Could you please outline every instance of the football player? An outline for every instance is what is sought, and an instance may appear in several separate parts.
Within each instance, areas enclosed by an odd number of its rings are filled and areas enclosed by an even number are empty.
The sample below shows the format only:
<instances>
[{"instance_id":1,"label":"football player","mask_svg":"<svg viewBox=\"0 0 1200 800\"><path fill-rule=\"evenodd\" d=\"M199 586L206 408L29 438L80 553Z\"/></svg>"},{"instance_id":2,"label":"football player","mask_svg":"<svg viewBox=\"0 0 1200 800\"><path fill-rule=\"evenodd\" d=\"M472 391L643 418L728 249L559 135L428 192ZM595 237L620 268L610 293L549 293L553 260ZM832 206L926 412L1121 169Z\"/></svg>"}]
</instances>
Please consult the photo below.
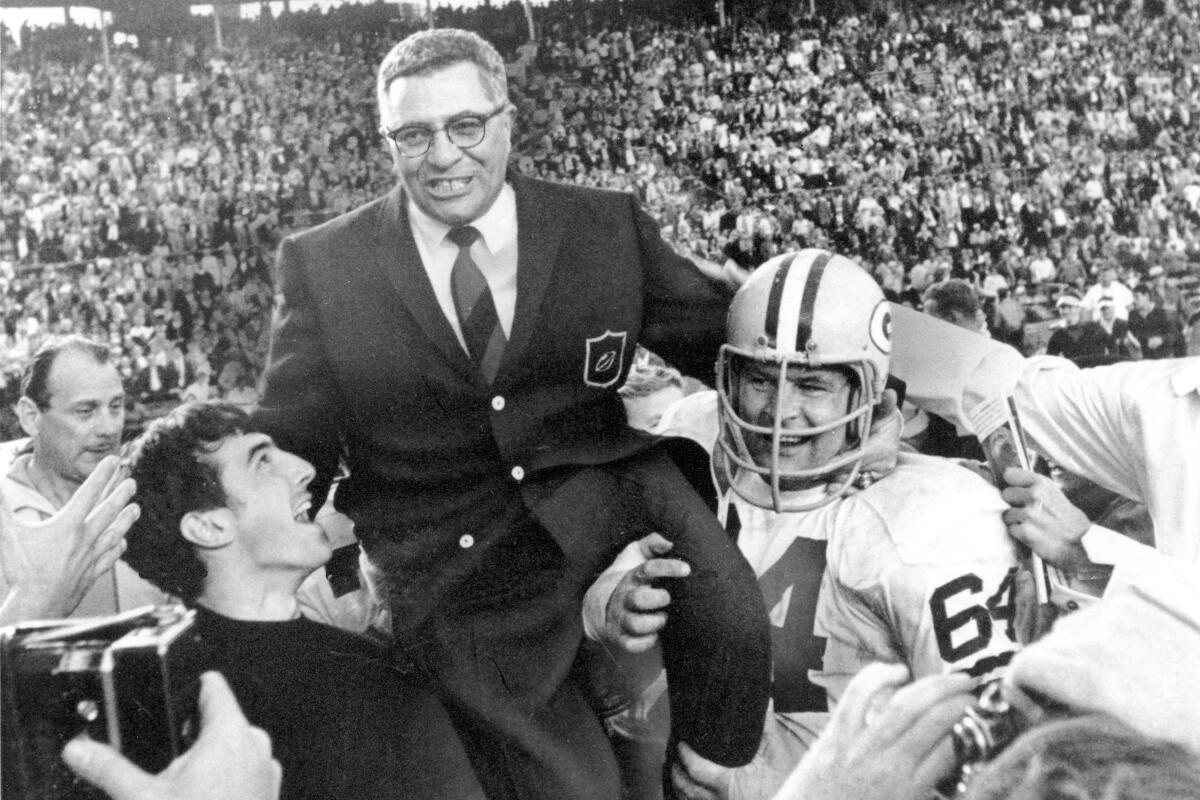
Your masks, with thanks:
<instances>
[{"instance_id":1,"label":"football player","mask_svg":"<svg viewBox=\"0 0 1200 800\"><path fill-rule=\"evenodd\" d=\"M877 283L851 260L813 248L773 258L755 271L733 300L717 368L717 391L689 396L665 413L659 432L685 431L710 448L719 497L719 516L757 574L773 628L773 700L759 757L748 766L730 770L702 760L682 745L672 778L683 797L770 798L814 738L828 706L857 671L874 661L905 663L914 677L954 671L989 677L1010 660L1018 646L1015 592L1019 561L1001 515L1007 506L994 486L973 472L940 458L896 452L895 397L885 399L891 332L890 310ZM644 559L631 547L593 588L587 603L588 627L598 638L641 649L662 624L667 598L656 578L668 572L655 564L670 558Z\"/></svg>"}]
</instances>

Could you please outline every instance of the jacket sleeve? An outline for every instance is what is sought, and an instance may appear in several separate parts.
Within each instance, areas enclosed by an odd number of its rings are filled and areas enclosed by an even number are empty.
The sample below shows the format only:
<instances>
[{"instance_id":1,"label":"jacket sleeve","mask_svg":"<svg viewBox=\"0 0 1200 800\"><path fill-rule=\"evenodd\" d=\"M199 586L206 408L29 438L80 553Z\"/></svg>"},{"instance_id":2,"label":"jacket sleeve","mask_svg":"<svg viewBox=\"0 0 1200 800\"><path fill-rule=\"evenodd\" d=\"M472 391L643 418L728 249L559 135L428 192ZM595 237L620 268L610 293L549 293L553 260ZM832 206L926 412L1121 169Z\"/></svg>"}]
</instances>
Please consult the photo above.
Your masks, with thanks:
<instances>
[{"instance_id":1,"label":"jacket sleeve","mask_svg":"<svg viewBox=\"0 0 1200 800\"><path fill-rule=\"evenodd\" d=\"M292 237L282 241L276 266L276 298L261 400L253 416L255 428L272 436L282 448L300 455L313 464L317 474L311 485L314 512L323 504L337 470L341 450L337 410L340 406L337 389L323 343L321 325L304 261L303 247Z\"/></svg>"},{"instance_id":2,"label":"jacket sleeve","mask_svg":"<svg viewBox=\"0 0 1200 800\"><path fill-rule=\"evenodd\" d=\"M692 261L678 254L660 236L657 225L631 195L636 230L643 262L645 301L645 316L640 343L686 374L712 385L718 349L724 340L725 316L733 292L728 286L714 282L702 274Z\"/></svg>"}]
</instances>

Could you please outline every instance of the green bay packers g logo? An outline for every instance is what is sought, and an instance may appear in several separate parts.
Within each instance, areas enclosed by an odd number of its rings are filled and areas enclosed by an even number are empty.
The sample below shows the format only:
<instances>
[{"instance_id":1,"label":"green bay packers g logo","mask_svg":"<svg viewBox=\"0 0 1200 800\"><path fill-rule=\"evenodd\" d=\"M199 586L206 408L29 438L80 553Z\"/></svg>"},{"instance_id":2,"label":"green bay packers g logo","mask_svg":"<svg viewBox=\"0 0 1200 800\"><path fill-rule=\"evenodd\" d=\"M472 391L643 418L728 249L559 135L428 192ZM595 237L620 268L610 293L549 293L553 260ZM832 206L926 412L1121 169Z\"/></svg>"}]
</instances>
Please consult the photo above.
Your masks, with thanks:
<instances>
[{"instance_id":1,"label":"green bay packers g logo","mask_svg":"<svg viewBox=\"0 0 1200 800\"><path fill-rule=\"evenodd\" d=\"M872 313L869 328L870 341L884 354L890 354L892 347L892 318L889 301L881 300Z\"/></svg>"},{"instance_id":2,"label":"green bay packers g logo","mask_svg":"<svg viewBox=\"0 0 1200 800\"><path fill-rule=\"evenodd\" d=\"M606 388L615 384L619 378L623 368L627 339L626 331L616 332L607 329L603 335L586 339L586 350L584 370L584 381L586 385L598 388Z\"/></svg>"}]
</instances>

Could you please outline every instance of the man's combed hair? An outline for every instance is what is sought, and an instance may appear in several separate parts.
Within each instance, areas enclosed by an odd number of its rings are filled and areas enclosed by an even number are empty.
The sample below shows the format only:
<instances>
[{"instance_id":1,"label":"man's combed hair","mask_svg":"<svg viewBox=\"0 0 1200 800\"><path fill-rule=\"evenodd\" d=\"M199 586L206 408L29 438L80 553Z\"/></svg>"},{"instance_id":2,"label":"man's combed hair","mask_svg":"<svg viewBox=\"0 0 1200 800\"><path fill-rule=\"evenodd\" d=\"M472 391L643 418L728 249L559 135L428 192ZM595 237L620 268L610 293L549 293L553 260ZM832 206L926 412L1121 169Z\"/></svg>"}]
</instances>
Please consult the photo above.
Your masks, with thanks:
<instances>
[{"instance_id":1,"label":"man's combed hair","mask_svg":"<svg viewBox=\"0 0 1200 800\"><path fill-rule=\"evenodd\" d=\"M420 31L409 36L393 47L381 63L377 80L377 94L381 109L386 105L388 88L396 78L430 73L457 63L466 62L475 64L480 70L491 98L497 101L507 100L507 74L503 59L491 44L475 33L458 29L446 28Z\"/></svg>"},{"instance_id":2,"label":"man's combed hair","mask_svg":"<svg viewBox=\"0 0 1200 800\"><path fill-rule=\"evenodd\" d=\"M659 391L674 387L682 390L684 385L681 373L673 367L653 364L636 364L631 368L625 383L618 391L621 397L628 399L632 399L650 396Z\"/></svg>"},{"instance_id":3,"label":"man's combed hair","mask_svg":"<svg viewBox=\"0 0 1200 800\"><path fill-rule=\"evenodd\" d=\"M1112 718L1100 714L1043 723L1020 737L971 782L963 800L1193 800L1200 796L1200 757L1177 745L1144 736Z\"/></svg>"},{"instance_id":4,"label":"man's combed hair","mask_svg":"<svg viewBox=\"0 0 1200 800\"><path fill-rule=\"evenodd\" d=\"M196 555L194 545L183 537L179 524L187 513L224 507L226 499L216 467L200 458L216 450L224 439L250 429L250 417L236 405L223 403L190 403L179 407L166 416L151 423L146 431L128 446L127 454L132 476L137 482L136 500L142 512L126 536L127 548L122 557L142 577L164 591L190 604L201 591L206 572L204 565Z\"/></svg>"},{"instance_id":5,"label":"man's combed hair","mask_svg":"<svg viewBox=\"0 0 1200 800\"><path fill-rule=\"evenodd\" d=\"M60 354L70 351L79 352L89 356L99 364L109 363L110 352L107 347L87 338L77 335L50 338L38 348L23 372L21 383L21 394L33 401L36 406L43 411L50 407L50 395L48 381L54 363Z\"/></svg>"},{"instance_id":6,"label":"man's combed hair","mask_svg":"<svg viewBox=\"0 0 1200 800\"><path fill-rule=\"evenodd\" d=\"M978 297L973 287L965 281L958 279L950 279L936 284L926 289L923 302L936 304L936 316L945 320L953 320L953 314L972 321L981 309Z\"/></svg>"}]
</instances>

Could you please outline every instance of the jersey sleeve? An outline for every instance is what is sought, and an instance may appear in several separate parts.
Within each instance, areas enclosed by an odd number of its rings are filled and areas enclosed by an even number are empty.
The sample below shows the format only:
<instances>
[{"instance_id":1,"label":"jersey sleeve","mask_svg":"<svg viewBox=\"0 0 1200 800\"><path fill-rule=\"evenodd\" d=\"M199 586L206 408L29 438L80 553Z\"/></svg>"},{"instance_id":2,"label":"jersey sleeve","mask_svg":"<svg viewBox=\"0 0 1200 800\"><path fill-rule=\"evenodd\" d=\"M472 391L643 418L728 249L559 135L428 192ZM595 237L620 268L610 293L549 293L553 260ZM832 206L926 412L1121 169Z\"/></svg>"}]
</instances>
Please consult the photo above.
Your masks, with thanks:
<instances>
[{"instance_id":1,"label":"jersey sleeve","mask_svg":"<svg viewBox=\"0 0 1200 800\"><path fill-rule=\"evenodd\" d=\"M826 640L822 669L810 671L810 680L826 690L831 707L838 702L846 686L858 671L873 662L900 662L904 660L888 627L883 618L877 599L873 600L869 593L856 590L831 577L828 570L823 582L814 623L814 633Z\"/></svg>"},{"instance_id":2,"label":"jersey sleeve","mask_svg":"<svg viewBox=\"0 0 1200 800\"><path fill-rule=\"evenodd\" d=\"M850 498L840 529L832 540L829 564L818 610L817 631L828 638L820 679L835 702L851 676L874 661L906 663L914 677L958 671L981 677L991 676L1010 661L1018 646L1016 631L1016 557L1000 515L1005 505L996 490L977 476L939 459L923 459L919 464L902 466L907 475L882 481L877 486L893 483L873 496L880 502Z\"/></svg>"}]
</instances>

